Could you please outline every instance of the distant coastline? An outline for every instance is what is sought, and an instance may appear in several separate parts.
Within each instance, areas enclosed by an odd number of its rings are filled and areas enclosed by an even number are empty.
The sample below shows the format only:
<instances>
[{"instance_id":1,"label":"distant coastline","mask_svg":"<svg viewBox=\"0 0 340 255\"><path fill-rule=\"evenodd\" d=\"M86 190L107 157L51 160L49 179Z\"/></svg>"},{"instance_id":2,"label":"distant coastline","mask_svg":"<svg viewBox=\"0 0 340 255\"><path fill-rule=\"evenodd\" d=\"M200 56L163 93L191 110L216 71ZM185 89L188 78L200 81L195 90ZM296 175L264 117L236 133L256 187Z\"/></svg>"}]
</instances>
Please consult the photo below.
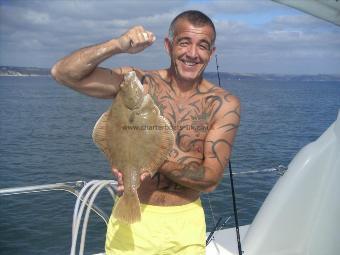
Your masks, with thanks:
<instances>
[{"instance_id":1,"label":"distant coastline","mask_svg":"<svg viewBox=\"0 0 340 255\"><path fill-rule=\"evenodd\" d=\"M0 66L0 76L49 76L50 74L50 69L48 68L28 67L22 67L4 66Z\"/></svg>"},{"instance_id":2,"label":"distant coastline","mask_svg":"<svg viewBox=\"0 0 340 255\"><path fill-rule=\"evenodd\" d=\"M243 73L239 73L219 72L222 78L228 80L247 80L282 81L340 81L340 74L331 75L331 74L306 75L292 75L270 74L265 74ZM26 67L1 66L0 66L0 76L50 76L50 68ZM205 78L209 79L210 78L216 78L216 72L205 72Z\"/></svg>"},{"instance_id":3,"label":"distant coastline","mask_svg":"<svg viewBox=\"0 0 340 255\"><path fill-rule=\"evenodd\" d=\"M293 75L271 74L259 74L249 73L251 74L243 73L245 74L233 73L221 72L220 75L222 79L222 76L224 80L245 80L249 81L253 80L262 81L290 81L309 82L318 81L316 82L338 81L340 81L340 74L338 75L325 74L311 75ZM217 77L216 72L209 72L205 74L205 78L208 78L206 79Z\"/></svg>"}]
</instances>

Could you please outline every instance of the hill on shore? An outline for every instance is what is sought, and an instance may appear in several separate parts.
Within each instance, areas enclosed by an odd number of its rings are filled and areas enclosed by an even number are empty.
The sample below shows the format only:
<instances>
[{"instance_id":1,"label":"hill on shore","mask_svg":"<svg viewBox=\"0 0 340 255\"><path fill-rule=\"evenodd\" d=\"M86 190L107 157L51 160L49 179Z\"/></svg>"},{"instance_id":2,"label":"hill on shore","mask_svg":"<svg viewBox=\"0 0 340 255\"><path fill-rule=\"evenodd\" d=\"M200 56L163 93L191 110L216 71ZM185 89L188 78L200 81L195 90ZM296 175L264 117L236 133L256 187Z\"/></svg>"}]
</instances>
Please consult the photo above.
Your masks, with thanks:
<instances>
[{"instance_id":1,"label":"hill on shore","mask_svg":"<svg viewBox=\"0 0 340 255\"><path fill-rule=\"evenodd\" d=\"M221 72L220 74L221 78L228 80L261 80L292 81L340 81L340 75L323 74L313 75L292 75L270 74L265 74L243 73L237 73ZM50 75L50 68L25 67L1 66L0 67L0 76L46 76ZM204 74L206 79L210 78L214 79L218 76L216 72L207 72Z\"/></svg>"},{"instance_id":2,"label":"hill on shore","mask_svg":"<svg viewBox=\"0 0 340 255\"><path fill-rule=\"evenodd\" d=\"M28 67L20 67L4 66L0 66L0 76L43 76L50 75L50 69L48 68Z\"/></svg>"}]
</instances>

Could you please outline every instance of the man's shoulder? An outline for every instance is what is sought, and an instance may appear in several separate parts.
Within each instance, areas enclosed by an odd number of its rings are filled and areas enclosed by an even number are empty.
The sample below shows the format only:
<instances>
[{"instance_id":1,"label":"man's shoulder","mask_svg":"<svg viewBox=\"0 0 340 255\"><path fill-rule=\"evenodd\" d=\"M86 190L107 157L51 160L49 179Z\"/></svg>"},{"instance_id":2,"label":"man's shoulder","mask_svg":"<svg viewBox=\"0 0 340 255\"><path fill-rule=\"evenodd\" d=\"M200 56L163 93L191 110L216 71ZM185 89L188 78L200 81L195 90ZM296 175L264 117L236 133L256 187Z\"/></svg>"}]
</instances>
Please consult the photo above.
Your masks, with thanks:
<instances>
[{"instance_id":1,"label":"man's shoulder","mask_svg":"<svg viewBox=\"0 0 340 255\"><path fill-rule=\"evenodd\" d=\"M214 120L221 120L221 121L226 118L223 118L228 115L231 112L233 112L240 116L240 99L230 91L223 88L210 83L210 89L211 93L207 94L205 99L209 101L208 103L214 106L215 109Z\"/></svg>"},{"instance_id":2,"label":"man's shoulder","mask_svg":"<svg viewBox=\"0 0 340 255\"><path fill-rule=\"evenodd\" d=\"M157 74L162 76L166 76L167 74L167 70L165 69L152 69L148 70L139 68L138 67L128 66L124 66L126 67L121 67L122 70L124 70L124 72L134 71L139 74Z\"/></svg>"},{"instance_id":3,"label":"man's shoulder","mask_svg":"<svg viewBox=\"0 0 340 255\"><path fill-rule=\"evenodd\" d=\"M205 80L206 84L209 89L208 90L212 93L209 93L208 97L211 98L213 97L219 100L223 105L228 106L235 106L240 104L240 102L239 98L230 91L216 85L209 81Z\"/></svg>"},{"instance_id":4,"label":"man's shoulder","mask_svg":"<svg viewBox=\"0 0 340 255\"><path fill-rule=\"evenodd\" d=\"M124 74L128 73L132 71L134 71L139 78L144 75L145 75L146 71L139 68L138 68L131 66L123 66L118 68L120 69L120 70L122 74Z\"/></svg>"},{"instance_id":5,"label":"man's shoulder","mask_svg":"<svg viewBox=\"0 0 340 255\"><path fill-rule=\"evenodd\" d=\"M148 82L149 79L155 79L159 78L161 79L165 79L166 75L166 71L165 69L155 70L147 70L136 67L130 66L123 66L125 67L120 67L120 72L123 74L125 74L131 71L134 71L139 79L140 80L143 82Z\"/></svg>"}]
</instances>

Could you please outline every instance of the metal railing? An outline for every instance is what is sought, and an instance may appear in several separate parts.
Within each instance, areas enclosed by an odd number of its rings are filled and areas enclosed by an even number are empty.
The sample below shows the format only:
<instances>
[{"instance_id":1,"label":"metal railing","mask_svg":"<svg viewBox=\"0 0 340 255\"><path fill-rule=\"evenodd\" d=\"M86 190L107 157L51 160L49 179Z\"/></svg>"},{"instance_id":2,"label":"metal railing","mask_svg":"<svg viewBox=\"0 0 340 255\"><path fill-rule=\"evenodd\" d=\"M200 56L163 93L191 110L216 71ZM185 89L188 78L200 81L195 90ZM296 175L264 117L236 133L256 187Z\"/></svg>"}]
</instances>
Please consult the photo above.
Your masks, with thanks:
<instances>
[{"instance_id":1,"label":"metal railing","mask_svg":"<svg viewBox=\"0 0 340 255\"><path fill-rule=\"evenodd\" d=\"M0 196L6 196L24 194L37 193L41 192L56 191L65 191L74 195L77 197L79 197L80 190L85 186L87 182L83 181L79 180L81 181L68 182L51 184L40 185L26 186L22 187L6 188L0 189ZM107 225L109 218L109 217L104 211L94 204L91 206L91 210L97 214ZM117 183L114 181L112 181L111 185L114 190L116 189L115 186ZM88 205L88 203L85 204Z\"/></svg>"}]
</instances>

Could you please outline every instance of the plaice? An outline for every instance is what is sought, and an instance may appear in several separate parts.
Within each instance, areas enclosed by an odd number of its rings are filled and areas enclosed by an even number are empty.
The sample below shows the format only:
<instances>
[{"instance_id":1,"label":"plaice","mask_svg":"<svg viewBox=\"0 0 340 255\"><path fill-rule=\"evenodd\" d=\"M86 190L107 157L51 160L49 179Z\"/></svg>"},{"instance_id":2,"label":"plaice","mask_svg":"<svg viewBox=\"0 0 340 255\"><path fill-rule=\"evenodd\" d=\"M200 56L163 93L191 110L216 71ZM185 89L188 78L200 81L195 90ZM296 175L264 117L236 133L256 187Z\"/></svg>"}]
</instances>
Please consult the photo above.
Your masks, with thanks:
<instances>
[{"instance_id":1,"label":"plaice","mask_svg":"<svg viewBox=\"0 0 340 255\"><path fill-rule=\"evenodd\" d=\"M140 220L141 215L140 206L137 190L140 184L140 175L145 172L149 172L152 177L167 157L173 146L174 140L174 135L171 126L167 120L161 115L159 110L149 94L144 94L142 85L138 79L135 72L131 71L125 75L119 91L110 108L100 117L95 126L92 135L94 143L102 150L106 157L113 166L123 173L124 193L115 206L113 214L116 218L130 224Z\"/></svg>"}]
</instances>

